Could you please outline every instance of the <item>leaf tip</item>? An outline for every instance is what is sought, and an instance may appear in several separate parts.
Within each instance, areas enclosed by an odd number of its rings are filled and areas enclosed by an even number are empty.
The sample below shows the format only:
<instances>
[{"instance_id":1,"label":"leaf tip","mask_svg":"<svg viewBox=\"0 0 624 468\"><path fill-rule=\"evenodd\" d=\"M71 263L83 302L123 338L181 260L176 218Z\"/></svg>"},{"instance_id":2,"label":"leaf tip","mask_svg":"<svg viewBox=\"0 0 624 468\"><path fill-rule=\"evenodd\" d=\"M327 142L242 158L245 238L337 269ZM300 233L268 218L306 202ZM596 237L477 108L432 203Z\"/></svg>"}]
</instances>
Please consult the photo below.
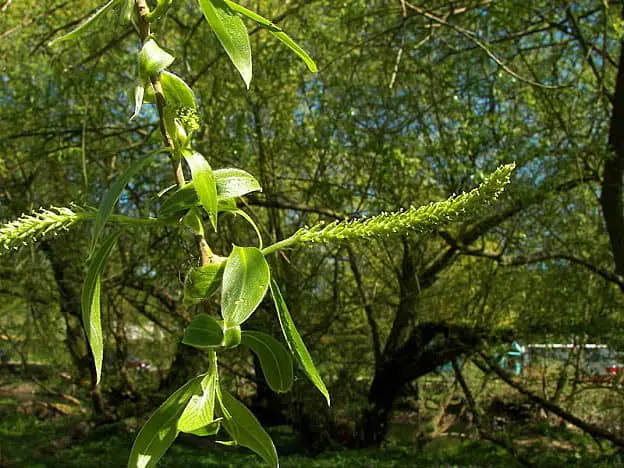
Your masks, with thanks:
<instances>
[{"instance_id":1,"label":"leaf tip","mask_svg":"<svg viewBox=\"0 0 624 468\"><path fill-rule=\"evenodd\" d=\"M248 90L250 89L250 87L252 77L251 72L247 73L241 73L241 75L245 83L247 91Z\"/></svg>"}]
</instances>

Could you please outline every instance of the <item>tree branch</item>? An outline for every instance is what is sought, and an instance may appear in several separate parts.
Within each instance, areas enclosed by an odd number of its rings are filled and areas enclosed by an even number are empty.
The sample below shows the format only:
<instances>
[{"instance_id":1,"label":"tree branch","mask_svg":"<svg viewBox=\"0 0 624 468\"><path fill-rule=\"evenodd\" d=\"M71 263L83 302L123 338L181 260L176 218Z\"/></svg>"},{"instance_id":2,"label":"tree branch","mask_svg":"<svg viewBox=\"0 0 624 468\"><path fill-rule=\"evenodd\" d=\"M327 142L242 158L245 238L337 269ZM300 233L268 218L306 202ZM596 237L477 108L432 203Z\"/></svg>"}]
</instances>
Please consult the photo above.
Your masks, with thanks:
<instances>
[{"instance_id":1,"label":"tree branch","mask_svg":"<svg viewBox=\"0 0 624 468\"><path fill-rule=\"evenodd\" d=\"M532 401L536 403L546 410L556 415L587 433L593 436L607 440L619 447L624 449L624 439L593 424L586 422L570 413L559 406L533 393L514 380L508 373L503 370L484 353L480 352L479 354L482 360L475 359L473 362L484 372L492 371L507 384L529 398Z\"/></svg>"}]
</instances>

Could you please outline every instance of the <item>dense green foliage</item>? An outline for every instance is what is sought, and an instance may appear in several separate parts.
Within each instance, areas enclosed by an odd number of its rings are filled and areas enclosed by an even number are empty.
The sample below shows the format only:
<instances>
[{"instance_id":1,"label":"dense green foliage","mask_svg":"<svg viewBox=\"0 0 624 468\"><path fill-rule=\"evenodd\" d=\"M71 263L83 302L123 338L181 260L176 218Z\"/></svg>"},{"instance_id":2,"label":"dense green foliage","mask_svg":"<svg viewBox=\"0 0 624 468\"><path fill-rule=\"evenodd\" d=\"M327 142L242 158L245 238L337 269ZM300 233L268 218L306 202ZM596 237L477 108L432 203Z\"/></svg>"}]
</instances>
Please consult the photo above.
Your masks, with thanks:
<instances>
[{"instance_id":1,"label":"dense green foliage","mask_svg":"<svg viewBox=\"0 0 624 468\"><path fill-rule=\"evenodd\" d=\"M449 362L499 354L501 341L599 343L621 350L624 263L622 191L624 73L619 60L622 36L621 4L617 2L402 2L388 3L304 1L242 4L219 0L149 2L153 34L145 35L132 0L113 0L91 17L104 2L1 2L0 49L5 64L0 72L0 247L0 336L13 361L45 361L81 380L101 381L92 396L96 418L105 421L148 412L188 381L214 367L213 351L219 351L220 385L269 425L278 422L306 428L312 449L332 443L364 446L381 444L403 399L415 395L419 379ZM582 352L540 371L541 386L530 380L521 383L546 400L620 436L617 385L607 385L603 421L578 404L596 383L583 378ZM476 400L474 433L509 449L509 443L496 436L481 391L492 379L487 373L467 383ZM216 403L215 375L208 373L173 413L202 398ZM182 429L195 430L194 418L227 429L218 405L198 410ZM148 360L155 368L148 376L132 370L129 361ZM160 109L152 78L157 75L168 105ZM183 163L175 188L170 156ZM284 342L277 345L264 335L245 335L246 330L262 330ZM162 124L172 139L163 146ZM331 395L332 411L321 406Z\"/></svg>"}]
</instances>

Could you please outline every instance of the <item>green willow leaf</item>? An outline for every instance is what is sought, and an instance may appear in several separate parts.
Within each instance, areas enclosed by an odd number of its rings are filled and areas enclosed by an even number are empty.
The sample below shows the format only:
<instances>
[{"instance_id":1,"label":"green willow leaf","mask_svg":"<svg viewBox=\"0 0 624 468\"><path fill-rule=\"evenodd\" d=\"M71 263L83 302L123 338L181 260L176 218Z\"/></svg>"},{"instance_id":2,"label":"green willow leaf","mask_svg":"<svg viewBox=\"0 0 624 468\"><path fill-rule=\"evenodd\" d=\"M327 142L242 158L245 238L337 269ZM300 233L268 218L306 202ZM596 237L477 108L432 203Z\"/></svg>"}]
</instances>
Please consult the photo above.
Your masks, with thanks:
<instances>
[{"instance_id":1,"label":"green willow leaf","mask_svg":"<svg viewBox=\"0 0 624 468\"><path fill-rule=\"evenodd\" d=\"M204 300L209 298L217 291L221 284L225 267L225 261L211 264L200 267L191 268L186 277L184 285L184 304L186 308L198 304Z\"/></svg>"},{"instance_id":2,"label":"green willow leaf","mask_svg":"<svg viewBox=\"0 0 624 468\"><path fill-rule=\"evenodd\" d=\"M291 388L293 383L293 361L288 351L281 343L271 336L265 333L254 331L244 331L242 334L242 344L250 348L257 356L267 383L272 390L278 393L288 392Z\"/></svg>"},{"instance_id":3,"label":"green willow leaf","mask_svg":"<svg viewBox=\"0 0 624 468\"><path fill-rule=\"evenodd\" d=\"M114 208L120 197L122 192L131 179L147 166L152 159L151 154L134 162L125 172L116 178L114 182L104 195L99 205L91 242L91 256L107 221L112 213Z\"/></svg>"},{"instance_id":4,"label":"green willow leaf","mask_svg":"<svg viewBox=\"0 0 624 468\"><path fill-rule=\"evenodd\" d=\"M188 151L184 156L190 168L193 180L193 186L202 205L209 215L213 228L217 231L217 224L218 204L216 182L211 167L203 156L200 153Z\"/></svg>"},{"instance_id":5,"label":"green willow leaf","mask_svg":"<svg viewBox=\"0 0 624 468\"><path fill-rule=\"evenodd\" d=\"M225 0L225 3L234 11L247 17L266 29L277 39L285 45L300 58L301 58L311 72L316 73L318 69L313 59L289 36L279 27L269 20L254 12L236 3L229 0Z\"/></svg>"},{"instance_id":6,"label":"green willow leaf","mask_svg":"<svg viewBox=\"0 0 624 468\"><path fill-rule=\"evenodd\" d=\"M224 199L218 201L218 211L221 212L236 212L238 209L236 202L236 200L232 199Z\"/></svg>"},{"instance_id":7,"label":"green willow leaf","mask_svg":"<svg viewBox=\"0 0 624 468\"><path fill-rule=\"evenodd\" d=\"M139 53L139 77L144 80L148 80L150 76L159 74L173 63L175 59L173 56L161 48L154 39L148 38L143 45Z\"/></svg>"},{"instance_id":8,"label":"green willow leaf","mask_svg":"<svg viewBox=\"0 0 624 468\"><path fill-rule=\"evenodd\" d=\"M201 437L212 436L216 435L219 431L221 426L221 422L223 418L217 418L211 423L206 426L193 431L187 432Z\"/></svg>"},{"instance_id":9,"label":"green willow leaf","mask_svg":"<svg viewBox=\"0 0 624 468\"><path fill-rule=\"evenodd\" d=\"M118 4L122 3L124 0L111 0L107 3L76 28L67 34L49 42L48 46L54 46L59 43L77 39L87 34L92 32L97 25L98 20L100 20L107 11L112 9Z\"/></svg>"},{"instance_id":10,"label":"green willow leaf","mask_svg":"<svg viewBox=\"0 0 624 468\"><path fill-rule=\"evenodd\" d=\"M310 380L323 395L326 399L329 407L330 403L330 397L326 387L322 380L302 339L296 327L277 284L275 281L271 281L270 287L272 296L278 313L278 316L285 340L295 358L303 370Z\"/></svg>"},{"instance_id":11,"label":"green willow leaf","mask_svg":"<svg viewBox=\"0 0 624 468\"><path fill-rule=\"evenodd\" d=\"M217 347L221 345L224 337L223 329L219 323L213 318L206 314L197 314L192 320L190 325L185 330L182 342L183 344L201 349L206 348Z\"/></svg>"},{"instance_id":12,"label":"green willow leaf","mask_svg":"<svg viewBox=\"0 0 624 468\"><path fill-rule=\"evenodd\" d=\"M186 214L183 218L183 225L191 229L194 235L198 235L204 237L205 234L203 225L202 216L198 207L192 207Z\"/></svg>"},{"instance_id":13,"label":"green willow leaf","mask_svg":"<svg viewBox=\"0 0 624 468\"><path fill-rule=\"evenodd\" d=\"M148 38L143 45L139 53L139 71L138 73L139 77L137 87L136 85L134 94L135 100L135 107L134 112L130 119L132 121L138 117L144 101L146 87L152 89L151 85L149 81L150 76L158 75L173 63L175 58L159 46L154 39Z\"/></svg>"},{"instance_id":14,"label":"green willow leaf","mask_svg":"<svg viewBox=\"0 0 624 468\"><path fill-rule=\"evenodd\" d=\"M255 191L261 191L262 189L257 180L247 172L239 169L228 168L215 170L212 173L214 177L217 191L218 211L232 211L237 209L234 199ZM199 202L194 186L194 182L190 181L167 197L163 203L159 211L158 216L162 218L169 218L198 204Z\"/></svg>"},{"instance_id":15,"label":"green willow leaf","mask_svg":"<svg viewBox=\"0 0 624 468\"><path fill-rule=\"evenodd\" d=\"M199 201L193 183L189 182L177 190L170 196L166 198L158 212L158 216L162 218L168 218L174 216L175 214L188 209L198 204Z\"/></svg>"},{"instance_id":16,"label":"green willow leaf","mask_svg":"<svg viewBox=\"0 0 624 468\"><path fill-rule=\"evenodd\" d=\"M222 313L225 323L225 329L242 324L256 309L265 295L270 281L270 272L269 267L261 251L254 247L241 247L235 246L228 258L223 277L221 301Z\"/></svg>"},{"instance_id":17,"label":"green willow leaf","mask_svg":"<svg viewBox=\"0 0 624 468\"><path fill-rule=\"evenodd\" d=\"M104 241L101 246L93 255L89 263L88 269L82 291L81 297L82 319L89 346L94 360L96 372L96 385L100 382L103 357L103 336L101 324L100 296L101 278L108 258L119 236L118 232Z\"/></svg>"},{"instance_id":18,"label":"green willow leaf","mask_svg":"<svg viewBox=\"0 0 624 468\"><path fill-rule=\"evenodd\" d=\"M192 90L181 78L174 74L165 70L161 73L160 78L161 85L163 89L163 94L168 106L175 108L179 107L196 108L196 103L194 94Z\"/></svg>"},{"instance_id":19,"label":"green willow leaf","mask_svg":"<svg viewBox=\"0 0 624 468\"><path fill-rule=\"evenodd\" d=\"M239 72L245 83L247 88L249 88L252 76L252 68L251 49L247 29L241 18L222 0L199 0L200 7L209 25L216 35L232 62Z\"/></svg>"},{"instance_id":20,"label":"green willow leaf","mask_svg":"<svg viewBox=\"0 0 624 468\"><path fill-rule=\"evenodd\" d=\"M128 468L153 468L175 440L179 432L178 427L178 421L192 397L203 393L201 382L207 376L203 374L192 379L171 395L167 399L150 417L141 430L134 442L128 463Z\"/></svg>"},{"instance_id":21,"label":"green willow leaf","mask_svg":"<svg viewBox=\"0 0 624 468\"><path fill-rule=\"evenodd\" d=\"M145 85L142 83L140 83L135 86L134 93L134 98L135 104L134 111L131 117L130 116L130 121L135 120L138 116L142 107L144 101L145 91Z\"/></svg>"},{"instance_id":22,"label":"green willow leaf","mask_svg":"<svg viewBox=\"0 0 624 468\"><path fill-rule=\"evenodd\" d=\"M203 379L201 385L204 392L200 395L193 395L189 401L186 407L178 420L177 429L182 432L191 433L195 433L215 422L214 412L216 397L216 387L218 384L218 376L216 367L212 367L208 375Z\"/></svg>"},{"instance_id":23,"label":"green willow leaf","mask_svg":"<svg viewBox=\"0 0 624 468\"><path fill-rule=\"evenodd\" d=\"M243 170L234 168L226 168L224 169L219 169L214 171L214 175L217 187L217 191L219 199L237 198L255 191L263 191L258 181L250 174Z\"/></svg>"},{"instance_id":24,"label":"green willow leaf","mask_svg":"<svg viewBox=\"0 0 624 468\"><path fill-rule=\"evenodd\" d=\"M236 444L249 448L261 457L273 468L279 468L278 455L272 440L249 409L227 392L223 391L221 395L221 404L223 405L224 419L222 423L228 433ZM224 416L227 412L228 416Z\"/></svg>"}]
</instances>

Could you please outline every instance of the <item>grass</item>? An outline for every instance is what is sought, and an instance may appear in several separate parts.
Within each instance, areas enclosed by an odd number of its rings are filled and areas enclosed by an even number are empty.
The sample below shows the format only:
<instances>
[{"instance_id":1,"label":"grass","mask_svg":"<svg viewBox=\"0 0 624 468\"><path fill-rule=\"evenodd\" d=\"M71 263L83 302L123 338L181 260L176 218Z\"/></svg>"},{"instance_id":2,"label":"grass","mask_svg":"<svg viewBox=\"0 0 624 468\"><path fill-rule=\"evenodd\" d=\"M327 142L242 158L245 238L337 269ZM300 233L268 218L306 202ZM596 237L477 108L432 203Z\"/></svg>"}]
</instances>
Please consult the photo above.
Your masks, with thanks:
<instances>
[{"instance_id":1,"label":"grass","mask_svg":"<svg viewBox=\"0 0 624 468\"><path fill-rule=\"evenodd\" d=\"M135 434L122 425L101 426L90 431L88 438L65 447L58 447L58 443L68 436L79 421L70 417L40 421L34 416L17 412L19 402L11 398L0 399L0 467L57 468L92 468L125 467ZM390 443L382 449L349 450L328 452L312 457L296 454L283 455L280 459L280 465L285 468L306 467L312 468L435 467L517 467L514 460L505 450L486 442L445 437L432 441L421 450L408 444ZM206 468L211 467L242 467L249 468L264 467L260 459L244 449L225 447L210 443L199 446L196 441L179 439L159 463L159 468L190 467ZM547 439L526 451L537 466L618 467L624 464L617 456L602 457L585 449L584 444L589 442L575 436L572 449L568 446L565 450L547 444ZM283 431L278 431L273 434L280 453L293 453L293 437Z\"/></svg>"}]
</instances>

